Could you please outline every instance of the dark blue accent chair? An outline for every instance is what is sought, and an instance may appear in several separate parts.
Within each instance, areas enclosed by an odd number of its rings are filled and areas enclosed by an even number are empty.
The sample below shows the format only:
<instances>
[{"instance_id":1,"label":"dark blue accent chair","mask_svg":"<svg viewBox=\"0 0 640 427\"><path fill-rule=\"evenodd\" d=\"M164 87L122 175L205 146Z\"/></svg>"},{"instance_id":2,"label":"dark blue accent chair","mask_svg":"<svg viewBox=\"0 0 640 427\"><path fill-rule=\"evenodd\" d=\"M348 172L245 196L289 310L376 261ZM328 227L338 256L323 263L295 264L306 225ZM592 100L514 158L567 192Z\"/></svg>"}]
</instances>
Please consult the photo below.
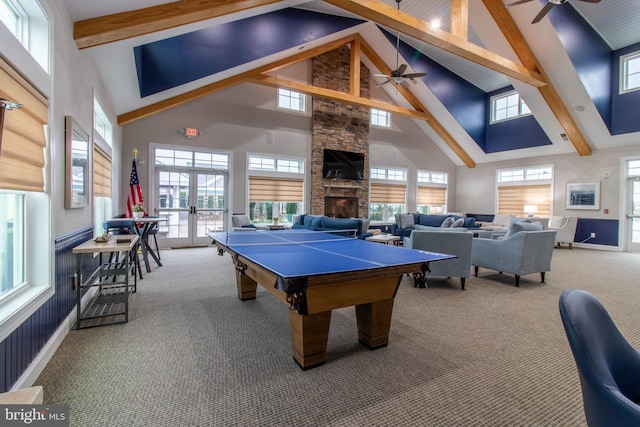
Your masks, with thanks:
<instances>
[{"instance_id":1,"label":"dark blue accent chair","mask_svg":"<svg viewBox=\"0 0 640 427\"><path fill-rule=\"evenodd\" d=\"M590 427L607 426L640 426L640 353L629 344L619 331L603 305L590 293L579 290L565 290L560 298L559 307L562 320L577 367L581 384L585 416Z\"/></svg>"}]
</instances>

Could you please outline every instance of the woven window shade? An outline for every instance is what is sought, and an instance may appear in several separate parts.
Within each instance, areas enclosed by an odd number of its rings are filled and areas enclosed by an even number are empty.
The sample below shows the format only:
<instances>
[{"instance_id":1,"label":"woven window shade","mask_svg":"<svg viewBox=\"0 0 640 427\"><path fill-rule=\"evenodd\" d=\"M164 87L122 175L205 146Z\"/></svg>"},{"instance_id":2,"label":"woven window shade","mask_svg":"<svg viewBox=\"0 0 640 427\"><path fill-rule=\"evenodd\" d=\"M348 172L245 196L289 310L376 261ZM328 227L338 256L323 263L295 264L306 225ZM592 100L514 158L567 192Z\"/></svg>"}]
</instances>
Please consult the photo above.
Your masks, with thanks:
<instances>
[{"instance_id":1,"label":"woven window shade","mask_svg":"<svg viewBox=\"0 0 640 427\"><path fill-rule=\"evenodd\" d=\"M254 202L303 202L303 180L294 179L267 178L254 176L249 178L249 201Z\"/></svg>"},{"instance_id":2,"label":"woven window shade","mask_svg":"<svg viewBox=\"0 0 640 427\"><path fill-rule=\"evenodd\" d=\"M550 185L531 185L529 186L506 186L498 187L498 213L505 214L509 214L521 216L528 216L524 211L524 205L537 205L537 210L536 217L550 217Z\"/></svg>"},{"instance_id":3,"label":"woven window shade","mask_svg":"<svg viewBox=\"0 0 640 427\"><path fill-rule=\"evenodd\" d=\"M436 187L420 186L418 189L417 205L445 205L446 201L446 188L440 187Z\"/></svg>"},{"instance_id":4,"label":"woven window shade","mask_svg":"<svg viewBox=\"0 0 640 427\"><path fill-rule=\"evenodd\" d=\"M111 183L112 159L102 150L96 146L94 149L93 165L94 171L93 176L93 180L94 197L102 197L111 198Z\"/></svg>"},{"instance_id":5,"label":"woven window shade","mask_svg":"<svg viewBox=\"0 0 640 427\"><path fill-rule=\"evenodd\" d=\"M389 204L405 204L406 200L406 185L380 184L371 184L370 191L370 203Z\"/></svg>"},{"instance_id":6,"label":"woven window shade","mask_svg":"<svg viewBox=\"0 0 640 427\"><path fill-rule=\"evenodd\" d=\"M44 127L48 122L48 100L4 61L0 60L0 96L20 104L23 108L5 111L3 136L0 157L0 188L5 189L44 192L44 168L45 164L44 149L46 145Z\"/></svg>"}]
</instances>

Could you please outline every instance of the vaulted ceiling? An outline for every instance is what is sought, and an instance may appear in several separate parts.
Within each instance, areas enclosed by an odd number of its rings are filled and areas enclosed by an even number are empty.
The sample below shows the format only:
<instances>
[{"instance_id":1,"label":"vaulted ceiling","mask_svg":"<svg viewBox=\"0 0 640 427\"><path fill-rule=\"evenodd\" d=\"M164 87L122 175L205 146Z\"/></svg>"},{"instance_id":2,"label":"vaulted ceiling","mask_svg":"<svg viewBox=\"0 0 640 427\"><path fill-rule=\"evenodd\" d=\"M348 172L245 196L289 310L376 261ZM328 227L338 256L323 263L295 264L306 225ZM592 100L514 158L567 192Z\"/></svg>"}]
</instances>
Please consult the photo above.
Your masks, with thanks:
<instances>
[{"instance_id":1,"label":"vaulted ceiling","mask_svg":"<svg viewBox=\"0 0 640 427\"><path fill-rule=\"evenodd\" d=\"M571 153L586 157L594 150L638 143L638 132L613 133L579 69L571 59L570 35L562 31L564 8L569 8L588 29L602 39L605 50L615 51L640 42L640 4L635 0L604 0L595 4L575 0L553 8L546 18L534 25L530 22L548 0L536 0L508 8L509 0L402 0L399 11L395 0L338 0L316 1L286 0L187 0L172 2L153 0L90 2L82 0L63 0L74 23L74 37L77 44L94 62L122 125L244 82L292 88L309 94L387 110L412 117L425 134L425 143L435 144L457 164L472 167L477 163L543 155ZM416 72L429 70L429 75L406 88L391 84L383 85L393 106L360 98L355 87L349 94L332 93L301 83L286 80L273 74L280 68L345 44L351 47L354 73L360 60L375 73L387 74L396 67L396 46L394 36L399 33L401 39L400 60ZM455 81L450 77L437 78L447 72L461 84L484 95L512 85L525 100L545 136L545 141L534 147L493 150L484 147L465 120L470 112L460 111L461 100L446 92L445 83ZM220 58L238 57L237 62L218 60L219 66L181 82L144 93L141 82L142 55L160 55L155 47L169 40L175 53L187 49L178 43L198 44L207 33L217 38L215 54ZM263 27L278 17L293 13L305 18L309 12L320 13L319 25L302 23L300 37L285 37L295 33L295 28L285 28L282 37L275 33L273 43L258 39L240 50L231 38L226 44L220 41L226 33L256 22ZM433 19L441 20L441 28L432 26ZM295 7L294 12L281 12Z\"/></svg>"}]
</instances>

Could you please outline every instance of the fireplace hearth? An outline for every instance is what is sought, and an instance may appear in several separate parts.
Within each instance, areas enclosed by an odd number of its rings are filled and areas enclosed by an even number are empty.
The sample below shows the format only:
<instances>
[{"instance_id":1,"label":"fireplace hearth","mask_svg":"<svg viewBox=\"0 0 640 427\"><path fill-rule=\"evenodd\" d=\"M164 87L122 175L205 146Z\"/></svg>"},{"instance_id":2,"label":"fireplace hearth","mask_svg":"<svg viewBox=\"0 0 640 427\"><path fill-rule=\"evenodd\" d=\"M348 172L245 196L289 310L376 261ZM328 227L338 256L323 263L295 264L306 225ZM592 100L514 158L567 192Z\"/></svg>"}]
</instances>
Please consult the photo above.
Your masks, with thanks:
<instances>
[{"instance_id":1,"label":"fireplace hearth","mask_svg":"<svg viewBox=\"0 0 640 427\"><path fill-rule=\"evenodd\" d=\"M358 218L358 197L331 197L327 196L325 199L325 216L337 218Z\"/></svg>"}]
</instances>

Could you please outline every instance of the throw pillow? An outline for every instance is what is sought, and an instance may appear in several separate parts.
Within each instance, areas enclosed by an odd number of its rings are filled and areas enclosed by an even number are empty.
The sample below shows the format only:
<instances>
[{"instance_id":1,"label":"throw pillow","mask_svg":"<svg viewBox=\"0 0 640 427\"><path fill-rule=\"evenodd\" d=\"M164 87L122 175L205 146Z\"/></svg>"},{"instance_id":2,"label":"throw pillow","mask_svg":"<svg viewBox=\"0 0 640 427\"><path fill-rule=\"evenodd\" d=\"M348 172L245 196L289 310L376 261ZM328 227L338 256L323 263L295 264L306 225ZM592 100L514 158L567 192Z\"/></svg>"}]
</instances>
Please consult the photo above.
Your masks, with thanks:
<instances>
[{"instance_id":1,"label":"throw pillow","mask_svg":"<svg viewBox=\"0 0 640 427\"><path fill-rule=\"evenodd\" d=\"M455 220L453 217L448 217L442 222L441 227L443 228L447 228L451 227Z\"/></svg>"},{"instance_id":2,"label":"throw pillow","mask_svg":"<svg viewBox=\"0 0 640 427\"><path fill-rule=\"evenodd\" d=\"M408 213L406 214L395 214L396 223L399 228L414 228L415 225L414 218L413 214Z\"/></svg>"},{"instance_id":3,"label":"throw pillow","mask_svg":"<svg viewBox=\"0 0 640 427\"><path fill-rule=\"evenodd\" d=\"M511 223L504 237L506 239L521 231L543 231L542 225L538 222L531 222L515 221Z\"/></svg>"},{"instance_id":4,"label":"throw pillow","mask_svg":"<svg viewBox=\"0 0 640 427\"><path fill-rule=\"evenodd\" d=\"M452 223L450 227L453 228L458 228L463 227L464 223L464 218L458 218Z\"/></svg>"}]
</instances>

